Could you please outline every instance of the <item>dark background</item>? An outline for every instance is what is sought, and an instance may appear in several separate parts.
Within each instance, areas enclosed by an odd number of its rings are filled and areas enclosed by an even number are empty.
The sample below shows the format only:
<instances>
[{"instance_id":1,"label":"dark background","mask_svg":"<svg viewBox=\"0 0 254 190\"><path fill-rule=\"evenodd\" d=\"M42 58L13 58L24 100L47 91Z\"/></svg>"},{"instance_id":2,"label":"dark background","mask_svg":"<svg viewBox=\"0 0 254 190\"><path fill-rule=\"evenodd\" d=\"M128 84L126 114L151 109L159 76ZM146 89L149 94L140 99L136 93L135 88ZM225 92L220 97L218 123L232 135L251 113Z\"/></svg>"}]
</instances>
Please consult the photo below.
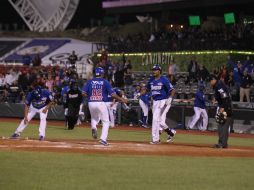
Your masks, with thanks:
<instances>
[{"instance_id":1,"label":"dark background","mask_svg":"<svg viewBox=\"0 0 254 190\"><path fill-rule=\"evenodd\" d=\"M207 16L218 16L223 17L223 14L227 12L234 12L236 16L236 21L241 16L254 16L253 6L254 8L254 0L188 0L184 0L180 2L170 3L165 3L161 4L153 5L119 8L102 10L102 0L80 0L79 5L76 12L73 17L73 18L68 27L69 28L73 28L86 27L91 25L91 19L93 19L96 26L98 20L103 20L103 17L110 17L114 18L118 17L119 23L121 24L129 22L137 21L136 15L142 15L144 16L149 15L155 17L159 19L163 18L170 22L175 21L182 22L179 24L183 24L188 22L188 15L200 15L201 19L205 20ZM10 31L12 28L12 24L17 23L19 28L24 27L22 28L27 28L24 22L12 6L7 0L0 0L0 22L2 25L9 24Z\"/></svg>"}]
</instances>

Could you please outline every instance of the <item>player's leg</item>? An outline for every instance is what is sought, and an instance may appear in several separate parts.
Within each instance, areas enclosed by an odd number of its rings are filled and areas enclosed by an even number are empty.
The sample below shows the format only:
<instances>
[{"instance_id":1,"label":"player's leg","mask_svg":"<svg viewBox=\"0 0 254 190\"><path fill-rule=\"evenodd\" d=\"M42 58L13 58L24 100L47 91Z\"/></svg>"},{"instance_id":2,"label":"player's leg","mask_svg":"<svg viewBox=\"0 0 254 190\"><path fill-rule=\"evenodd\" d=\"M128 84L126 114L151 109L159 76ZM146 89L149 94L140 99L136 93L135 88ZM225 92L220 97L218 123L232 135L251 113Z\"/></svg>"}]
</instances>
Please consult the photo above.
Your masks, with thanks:
<instances>
[{"instance_id":1,"label":"player's leg","mask_svg":"<svg viewBox=\"0 0 254 190\"><path fill-rule=\"evenodd\" d=\"M43 110L46 108L41 108L39 111L40 117L40 121L39 132L39 136L40 140L43 140L45 138L45 134L47 122L46 119L47 119L48 111L45 113L43 113Z\"/></svg>"},{"instance_id":2,"label":"player's leg","mask_svg":"<svg viewBox=\"0 0 254 190\"><path fill-rule=\"evenodd\" d=\"M191 122L190 121L190 126L189 124L188 128L193 129L195 125L199 119L200 118L201 110L199 107L194 107L194 112L195 112Z\"/></svg>"},{"instance_id":3,"label":"player's leg","mask_svg":"<svg viewBox=\"0 0 254 190\"><path fill-rule=\"evenodd\" d=\"M101 134L100 139L101 140L105 142L107 142L108 133L109 127L109 116L106 104L105 102L100 102L99 109L100 107L99 112L102 123L102 130Z\"/></svg>"},{"instance_id":4,"label":"player's leg","mask_svg":"<svg viewBox=\"0 0 254 190\"><path fill-rule=\"evenodd\" d=\"M29 121L31 121L31 120L35 115L37 113L37 109L36 109L31 106L29 109L29 111L27 117L28 121L25 125L24 120L24 119L21 121L18 127L14 133L14 135L17 134L19 136L27 126Z\"/></svg>"},{"instance_id":5,"label":"player's leg","mask_svg":"<svg viewBox=\"0 0 254 190\"><path fill-rule=\"evenodd\" d=\"M91 117L91 128L97 130L97 124L99 123L100 119L98 111L98 107L96 106L98 106L98 102L89 102L89 109Z\"/></svg>"},{"instance_id":6,"label":"player's leg","mask_svg":"<svg viewBox=\"0 0 254 190\"><path fill-rule=\"evenodd\" d=\"M206 109L201 109L201 115L202 119L203 123L202 121L203 124L201 129L199 129L203 131L207 130L208 122L208 115Z\"/></svg>"},{"instance_id":7,"label":"player's leg","mask_svg":"<svg viewBox=\"0 0 254 190\"><path fill-rule=\"evenodd\" d=\"M143 125L141 126L146 127L147 127L148 115L148 107L141 99L139 102L143 113L142 117L142 121Z\"/></svg>"},{"instance_id":8,"label":"player's leg","mask_svg":"<svg viewBox=\"0 0 254 190\"><path fill-rule=\"evenodd\" d=\"M159 132L161 117L160 118L161 110L160 105L160 101L153 101L153 105L152 109L153 111L152 128L152 143L156 143L160 141L160 137Z\"/></svg>"},{"instance_id":9,"label":"player's leg","mask_svg":"<svg viewBox=\"0 0 254 190\"><path fill-rule=\"evenodd\" d=\"M115 127L115 123L113 110L111 106L112 104L112 102L106 102L107 109L109 114L110 126L111 127Z\"/></svg>"},{"instance_id":10,"label":"player's leg","mask_svg":"<svg viewBox=\"0 0 254 190\"><path fill-rule=\"evenodd\" d=\"M160 124L164 130L168 128L170 127L166 124L166 117L169 110L171 106L172 105L166 105L166 100L161 100L160 103L161 101L160 106L161 110L160 117Z\"/></svg>"},{"instance_id":11,"label":"player's leg","mask_svg":"<svg viewBox=\"0 0 254 190\"><path fill-rule=\"evenodd\" d=\"M92 137L95 139L97 139L97 124L99 123L100 119L98 110L98 108L99 110L98 105L99 107L98 102L89 102L88 105L91 117L91 123Z\"/></svg>"},{"instance_id":12,"label":"player's leg","mask_svg":"<svg viewBox=\"0 0 254 190\"><path fill-rule=\"evenodd\" d=\"M176 131L174 129L170 129L168 125L166 123L166 117L167 113L169 110L171 106L171 104L169 105L166 104L166 100L161 100L160 103L160 115L159 113L160 119L160 128L162 128L168 135L167 142L172 142L173 140L174 135L175 137Z\"/></svg>"}]
</instances>

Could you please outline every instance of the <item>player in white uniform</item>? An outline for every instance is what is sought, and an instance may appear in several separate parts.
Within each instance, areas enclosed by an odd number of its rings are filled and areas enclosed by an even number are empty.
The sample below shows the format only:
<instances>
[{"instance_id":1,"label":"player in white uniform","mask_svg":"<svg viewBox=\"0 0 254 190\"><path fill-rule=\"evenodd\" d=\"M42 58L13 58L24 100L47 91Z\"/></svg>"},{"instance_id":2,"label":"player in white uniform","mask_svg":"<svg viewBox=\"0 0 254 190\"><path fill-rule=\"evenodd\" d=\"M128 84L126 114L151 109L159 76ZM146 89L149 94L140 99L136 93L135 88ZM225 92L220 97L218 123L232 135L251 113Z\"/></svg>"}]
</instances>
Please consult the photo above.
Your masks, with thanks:
<instances>
[{"instance_id":1,"label":"player in white uniform","mask_svg":"<svg viewBox=\"0 0 254 190\"><path fill-rule=\"evenodd\" d=\"M110 126L110 127L114 128L115 126L115 122L117 111L118 102L116 100L111 97L111 95L108 95L108 96L105 101L106 103L109 114ZM113 90L117 95L121 97L121 90L117 88L114 88Z\"/></svg>"},{"instance_id":2,"label":"player in white uniform","mask_svg":"<svg viewBox=\"0 0 254 190\"><path fill-rule=\"evenodd\" d=\"M151 144L159 144L160 142L160 132L159 134L160 126L168 135L167 142L172 142L173 139L172 139L176 132L174 129L171 129L167 126L166 121L166 115L171 106L172 101L175 94L175 90L170 82L166 77L162 76L161 75L161 68L158 64L154 65L152 69L153 73L153 77L150 78L147 85L147 89L151 91L151 95L153 100L152 111L153 111L152 132L152 139Z\"/></svg>"},{"instance_id":3,"label":"player in white uniform","mask_svg":"<svg viewBox=\"0 0 254 190\"><path fill-rule=\"evenodd\" d=\"M120 97L114 92L110 83L106 79L102 78L104 74L104 72L103 68L99 67L98 66L95 70L95 75L96 77L88 81L84 87L83 88L83 94L88 97L88 104L91 116L91 121L92 135L94 139L97 139L97 125L101 119L102 123L102 132L100 138L99 143L106 146L108 145L107 140L108 136L109 124L109 114L105 101L106 100L108 95L110 95L114 98L122 102L126 103L128 102L127 100Z\"/></svg>"},{"instance_id":4,"label":"player in white uniform","mask_svg":"<svg viewBox=\"0 0 254 190\"><path fill-rule=\"evenodd\" d=\"M204 92L205 86L201 85L200 87L199 85L199 89L195 96L194 105L194 110L195 114L194 115L188 123L190 124L187 127L187 129L193 129L196 124L197 126L198 126L199 130L204 131L207 129L208 121L208 117L206 109L206 102ZM200 125L197 125L198 120L200 119L201 116L202 118L202 124ZM189 100L192 101L193 99Z\"/></svg>"},{"instance_id":5,"label":"player in white uniform","mask_svg":"<svg viewBox=\"0 0 254 190\"><path fill-rule=\"evenodd\" d=\"M45 136L46 124L46 120L48 112L48 110L53 103L53 98L51 94L48 90L44 89L43 89L39 86L37 86L31 93L30 91L26 97L25 104L24 118L19 125L15 132L10 138L15 139L19 137L22 132L27 126L30 120L38 113L40 114L40 118L39 135L39 140L44 140Z\"/></svg>"}]
</instances>

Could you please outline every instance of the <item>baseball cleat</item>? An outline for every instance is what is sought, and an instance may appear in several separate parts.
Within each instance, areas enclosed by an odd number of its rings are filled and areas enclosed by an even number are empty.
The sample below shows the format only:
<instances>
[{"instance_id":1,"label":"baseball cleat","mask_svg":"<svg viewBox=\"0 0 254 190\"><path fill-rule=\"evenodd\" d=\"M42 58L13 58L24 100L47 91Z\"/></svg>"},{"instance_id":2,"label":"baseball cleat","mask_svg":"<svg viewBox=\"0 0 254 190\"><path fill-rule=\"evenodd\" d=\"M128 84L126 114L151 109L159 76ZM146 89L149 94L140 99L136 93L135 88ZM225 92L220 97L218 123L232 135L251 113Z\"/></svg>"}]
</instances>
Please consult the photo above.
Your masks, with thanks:
<instances>
[{"instance_id":1,"label":"baseball cleat","mask_svg":"<svg viewBox=\"0 0 254 190\"><path fill-rule=\"evenodd\" d=\"M105 146L109 146L110 145L106 142L108 141L105 141L101 139L100 139L99 143Z\"/></svg>"},{"instance_id":2,"label":"baseball cleat","mask_svg":"<svg viewBox=\"0 0 254 190\"><path fill-rule=\"evenodd\" d=\"M222 144L216 144L212 147L215 148L219 149L222 148L228 148L228 146L227 145L223 146Z\"/></svg>"},{"instance_id":3,"label":"baseball cleat","mask_svg":"<svg viewBox=\"0 0 254 190\"><path fill-rule=\"evenodd\" d=\"M45 139L44 136L40 136L38 140L41 141L43 141Z\"/></svg>"},{"instance_id":4,"label":"baseball cleat","mask_svg":"<svg viewBox=\"0 0 254 190\"><path fill-rule=\"evenodd\" d=\"M158 141L152 141L149 143L153 145L160 144L161 143L159 139Z\"/></svg>"},{"instance_id":5,"label":"baseball cleat","mask_svg":"<svg viewBox=\"0 0 254 190\"><path fill-rule=\"evenodd\" d=\"M97 139L97 130L96 129L92 129L92 137L95 139Z\"/></svg>"},{"instance_id":6,"label":"baseball cleat","mask_svg":"<svg viewBox=\"0 0 254 190\"><path fill-rule=\"evenodd\" d=\"M166 142L171 143L169 142L173 142L173 136L168 135Z\"/></svg>"},{"instance_id":7,"label":"baseball cleat","mask_svg":"<svg viewBox=\"0 0 254 190\"><path fill-rule=\"evenodd\" d=\"M17 139L21 136L20 135L15 133L9 138L13 139Z\"/></svg>"}]
</instances>

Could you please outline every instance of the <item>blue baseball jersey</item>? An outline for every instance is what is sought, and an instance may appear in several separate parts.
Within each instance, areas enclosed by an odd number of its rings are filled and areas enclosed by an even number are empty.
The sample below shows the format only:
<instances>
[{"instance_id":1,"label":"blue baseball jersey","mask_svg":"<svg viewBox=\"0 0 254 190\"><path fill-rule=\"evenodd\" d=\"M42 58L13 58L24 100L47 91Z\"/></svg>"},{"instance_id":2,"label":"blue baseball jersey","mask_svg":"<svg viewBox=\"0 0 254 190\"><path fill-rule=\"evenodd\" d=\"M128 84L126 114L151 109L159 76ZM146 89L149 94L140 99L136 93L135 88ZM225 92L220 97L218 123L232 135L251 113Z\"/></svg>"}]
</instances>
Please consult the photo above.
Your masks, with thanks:
<instances>
[{"instance_id":1,"label":"blue baseball jersey","mask_svg":"<svg viewBox=\"0 0 254 190\"><path fill-rule=\"evenodd\" d=\"M25 103L28 107L29 106L32 104L32 106L35 108L40 109L44 107L49 103L52 101L53 101L53 97L49 91L45 89L42 89L41 93L40 94L40 98L38 99L36 99L35 95L34 97L33 91L28 93L28 95L26 97Z\"/></svg>"},{"instance_id":2,"label":"blue baseball jersey","mask_svg":"<svg viewBox=\"0 0 254 190\"><path fill-rule=\"evenodd\" d=\"M140 98L148 107L149 105L150 94L148 93L146 93L142 95L141 94Z\"/></svg>"},{"instance_id":3,"label":"blue baseball jersey","mask_svg":"<svg viewBox=\"0 0 254 190\"><path fill-rule=\"evenodd\" d=\"M113 101L112 94L108 94L107 98L106 96L105 102L112 102ZM119 96L121 96L121 90L118 88L113 88L113 91Z\"/></svg>"},{"instance_id":4,"label":"blue baseball jersey","mask_svg":"<svg viewBox=\"0 0 254 190\"><path fill-rule=\"evenodd\" d=\"M199 91L198 91L195 96L194 107L198 107L204 109L206 108L205 101L205 96L203 92Z\"/></svg>"},{"instance_id":5,"label":"blue baseball jersey","mask_svg":"<svg viewBox=\"0 0 254 190\"><path fill-rule=\"evenodd\" d=\"M147 85L147 89L151 91L151 95L154 101L159 100L167 99L170 95L170 93L173 89L173 87L169 80L166 77L162 76L157 80L153 77L151 77Z\"/></svg>"},{"instance_id":6,"label":"blue baseball jersey","mask_svg":"<svg viewBox=\"0 0 254 190\"><path fill-rule=\"evenodd\" d=\"M89 80L83 88L83 92L87 94L88 98L88 102L104 102L108 99L108 95L112 95L111 96L115 93L112 88L111 84L106 79L102 78L94 78L90 80Z\"/></svg>"}]
</instances>

